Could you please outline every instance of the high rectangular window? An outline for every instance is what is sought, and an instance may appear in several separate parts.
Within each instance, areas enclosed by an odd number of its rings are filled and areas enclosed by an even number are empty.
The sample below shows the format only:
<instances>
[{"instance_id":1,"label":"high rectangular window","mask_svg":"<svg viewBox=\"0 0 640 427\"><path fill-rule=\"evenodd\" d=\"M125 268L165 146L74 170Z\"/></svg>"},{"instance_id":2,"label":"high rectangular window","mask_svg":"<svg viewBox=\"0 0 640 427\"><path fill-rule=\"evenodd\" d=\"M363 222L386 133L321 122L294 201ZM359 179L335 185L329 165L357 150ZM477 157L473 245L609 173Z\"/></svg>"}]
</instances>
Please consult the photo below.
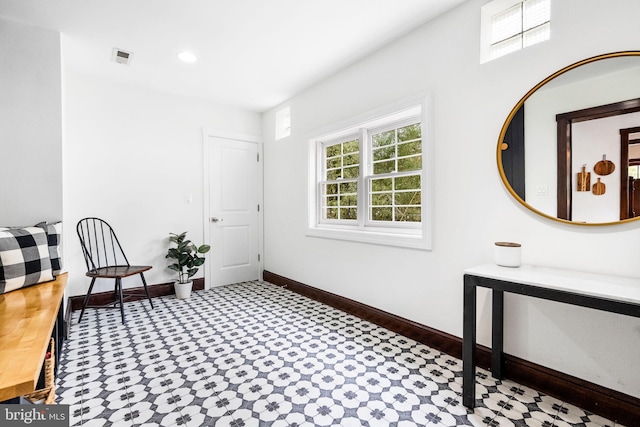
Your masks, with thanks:
<instances>
[{"instance_id":1,"label":"high rectangular window","mask_svg":"<svg viewBox=\"0 0 640 427\"><path fill-rule=\"evenodd\" d=\"M291 107L287 106L276 112L275 119L275 139L278 140L290 136L291 130L291 117L290 108Z\"/></svg>"}]
</instances>

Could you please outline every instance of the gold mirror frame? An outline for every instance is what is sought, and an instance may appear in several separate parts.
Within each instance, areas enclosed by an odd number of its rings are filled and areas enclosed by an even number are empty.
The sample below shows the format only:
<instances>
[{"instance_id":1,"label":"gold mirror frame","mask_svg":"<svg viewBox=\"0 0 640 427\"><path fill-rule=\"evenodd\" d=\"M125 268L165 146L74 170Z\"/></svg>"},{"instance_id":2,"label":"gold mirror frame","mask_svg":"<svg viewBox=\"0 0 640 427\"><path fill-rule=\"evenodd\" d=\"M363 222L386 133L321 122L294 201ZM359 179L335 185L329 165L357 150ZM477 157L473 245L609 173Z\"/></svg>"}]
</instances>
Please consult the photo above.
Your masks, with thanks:
<instances>
[{"instance_id":1,"label":"gold mirror frame","mask_svg":"<svg viewBox=\"0 0 640 427\"><path fill-rule=\"evenodd\" d=\"M529 204L518 195L512 187L505 174L502 158L502 145L508 128L512 120L518 111L524 104L536 91L555 78L579 67L584 65L606 59L634 56L640 57L640 51L621 51L596 56L585 59L572 64L550 75L527 92L514 107L507 117L501 130L498 140L496 152L497 165L501 179L506 188L515 200L534 213L557 222L574 225L589 226L600 226L621 224L640 220L640 217L625 219L616 221L595 223L577 222L572 221L555 217L538 210Z\"/></svg>"}]
</instances>

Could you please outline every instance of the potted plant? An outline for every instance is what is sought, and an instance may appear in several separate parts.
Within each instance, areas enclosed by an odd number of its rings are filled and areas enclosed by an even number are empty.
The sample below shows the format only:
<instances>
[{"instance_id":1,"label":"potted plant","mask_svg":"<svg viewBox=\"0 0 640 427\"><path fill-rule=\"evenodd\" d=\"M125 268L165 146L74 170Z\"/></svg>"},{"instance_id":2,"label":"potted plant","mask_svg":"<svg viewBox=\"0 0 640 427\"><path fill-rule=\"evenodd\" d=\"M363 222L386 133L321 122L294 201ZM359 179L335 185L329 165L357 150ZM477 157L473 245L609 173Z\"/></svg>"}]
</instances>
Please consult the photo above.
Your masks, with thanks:
<instances>
[{"instance_id":1,"label":"potted plant","mask_svg":"<svg viewBox=\"0 0 640 427\"><path fill-rule=\"evenodd\" d=\"M205 261L203 254L207 253L210 249L210 245L205 245L197 246L189 240L186 240L187 231L180 234L170 233L170 242L175 243L176 247L170 247L165 257L175 261L167 267L170 269L178 272L178 279L175 283L176 298L181 299L185 299L190 297L192 286L192 280L189 279L196 274Z\"/></svg>"}]
</instances>

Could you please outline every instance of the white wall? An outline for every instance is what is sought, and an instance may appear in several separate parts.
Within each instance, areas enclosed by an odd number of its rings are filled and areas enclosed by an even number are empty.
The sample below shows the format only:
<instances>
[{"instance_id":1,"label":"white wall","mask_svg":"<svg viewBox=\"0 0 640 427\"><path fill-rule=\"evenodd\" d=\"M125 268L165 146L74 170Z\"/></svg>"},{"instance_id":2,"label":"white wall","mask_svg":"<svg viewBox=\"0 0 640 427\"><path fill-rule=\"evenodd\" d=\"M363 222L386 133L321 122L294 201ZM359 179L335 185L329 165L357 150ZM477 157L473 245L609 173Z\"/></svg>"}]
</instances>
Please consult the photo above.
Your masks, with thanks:
<instances>
[{"instance_id":1,"label":"white wall","mask_svg":"<svg viewBox=\"0 0 640 427\"><path fill-rule=\"evenodd\" d=\"M66 263L70 272L69 295L85 294L89 281L84 276L85 268L75 229L77 221L86 216L96 216L104 219L114 227L131 263L153 265L153 269L145 275L149 284L171 282L175 277L167 267L166 254L169 233L187 231L194 242L203 243L203 128L249 135L260 135L260 114L216 105L200 100L169 95L132 86L127 86L65 69L63 82L64 100L64 187ZM99 283L93 292L113 289L113 282ZM125 286L140 286L138 277L125 281ZM185 192L194 195L192 204L185 203Z\"/></svg>"},{"instance_id":2,"label":"white wall","mask_svg":"<svg viewBox=\"0 0 640 427\"><path fill-rule=\"evenodd\" d=\"M9 226L33 225L43 220L53 221L62 219L62 143L60 33L0 19L0 119L0 225Z\"/></svg>"},{"instance_id":3,"label":"white wall","mask_svg":"<svg viewBox=\"0 0 640 427\"><path fill-rule=\"evenodd\" d=\"M640 37L635 22L640 10L640 1L561 0L552 3L552 40L485 64L479 65L480 8L486 1L472 0L286 102L291 108L291 137L273 141L276 108L262 116L265 157L265 269L301 282L348 297L457 336L462 336L462 276L464 268L492 261L493 242L501 240L522 242L524 263L640 277L634 250L640 237L640 222L603 228L566 225L538 217L513 200L503 186L497 170L495 157L498 134L509 111L529 89L553 72L580 59L607 52L637 48ZM433 130L435 149L434 242L432 251L412 250L306 237L307 175L307 137L315 130L422 92L430 91L433 101ZM511 295L506 298L505 352L635 396L640 398L640 361L636 355L640 344L640 320ZM490 345L490 298L483 292L479 297L479 342Z\"/></svg>"},{"instance_id":4,"label":"white wall","mask_svg":"<svg viewBox=\"0 0 640 427\"><path fill-rule=\"evenodd\" d=\"M64 265L70 273L67 291L68 296L83 295L89 286L75 228L77 221L86 216L102 217L114 227L132 263L154 265L146 276L149 284L171 282L174 278L165 259L169 233L187 231L196 242L203 242L203 128L226 133L260 136L261 130L260 114L196 99L175 96L92 77L64 66L65 37L56 32L0 19L0 71L0 225L31 225L43 220L64 220ZM110 281L97 283L95 292L114 289ZM138 278L126 280L125 286L139 286ZM192 204L185 203L185 192L194 195ZM109 62L106 66L120 66Z\"/></svg>"}]
</instances>

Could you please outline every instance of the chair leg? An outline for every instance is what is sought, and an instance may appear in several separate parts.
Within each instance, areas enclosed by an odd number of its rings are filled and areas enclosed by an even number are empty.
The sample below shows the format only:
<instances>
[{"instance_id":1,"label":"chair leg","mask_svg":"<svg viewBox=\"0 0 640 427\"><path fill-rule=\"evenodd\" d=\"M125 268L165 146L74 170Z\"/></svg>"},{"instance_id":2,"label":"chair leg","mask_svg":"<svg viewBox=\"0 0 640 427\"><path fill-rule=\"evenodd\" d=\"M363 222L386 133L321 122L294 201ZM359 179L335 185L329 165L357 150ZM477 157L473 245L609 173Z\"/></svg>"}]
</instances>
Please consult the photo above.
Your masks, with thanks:
<instances>
[{"instance_id":1,"label":"chair leg","mask_svg":"<svg viewBox=\"0 0 640 427\"><path fill-rule=\"evenodd\" d=\"M96 279L94 276L91 281L90 286L84 300L83 305L80 316L78 322L79 323L81 322L83 315L88 304L89 298L93 288Z\"/></svg>"},{"instance_id":2,"label":"chair leg","mask_svg":"<svg viewBox=\"0 0 640 427\"><path fill-rule=\"evenodd\" d=\"M149 300L152 309L154 308L152 300L150 296L145 278L143 273L140 273L146 295Z\"/></svg>"},{"instance_id":3,"label":"chair leg","mask_svg":"<svg viewBox=\"0 0 640 427\"><path fill-rule=\"evenodd\" d=\"M117 290L119 294L120 308L121 313L122 323L126 325L126 323L124 313L124 306L123 295L121 279L120 278L116 278L116 290Z\"/></svg>"}]
</instances>

